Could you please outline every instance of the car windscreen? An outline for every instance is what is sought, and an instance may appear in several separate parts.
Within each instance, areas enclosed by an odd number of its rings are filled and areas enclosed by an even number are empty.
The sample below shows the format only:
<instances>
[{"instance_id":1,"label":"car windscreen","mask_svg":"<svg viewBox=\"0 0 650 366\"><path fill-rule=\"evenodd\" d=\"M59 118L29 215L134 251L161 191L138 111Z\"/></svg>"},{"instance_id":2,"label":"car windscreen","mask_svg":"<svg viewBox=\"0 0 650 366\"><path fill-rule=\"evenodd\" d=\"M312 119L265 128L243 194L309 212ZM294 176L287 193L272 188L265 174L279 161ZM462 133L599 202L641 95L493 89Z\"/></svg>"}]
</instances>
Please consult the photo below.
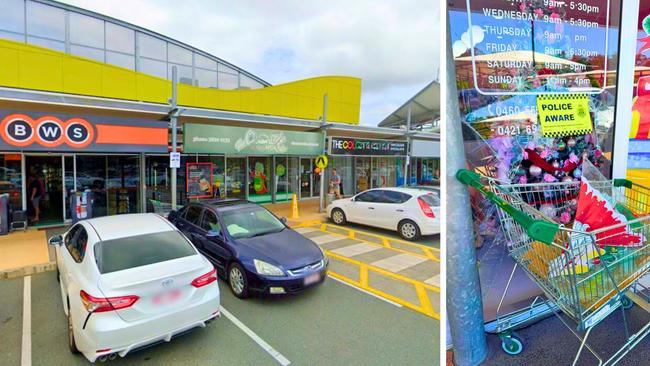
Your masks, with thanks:
<instances>
[{"instance_id":1,"label":"car windscreen","mask_svg":"<svg viewBox=\"0 0 650 366\"><path fill-rule=\"evenodd\" d=\"M431 207L439 207L440 205L440 201L438 197L433 194L426 194L419 197L420 198Z\"/></svg>"},{"instance_id":2,"label":"car windscreen","mask_svg":"<svg viewBox=\"0 0 650 366\"><path fill-rule=\"evenodd\" d=\"M166 231L164 232L133 236L105 241L96 244L94 248L96 261L100 273L104 274L147 265L179 258L197 254L195 250L187 240L178 231Z\"/></svg>"},{"instance_id":3,"label":"car windscreen","mask_svg":"<svg viewBox=\"0 0 650 366\"><path fill-rule=\"evenodd\" d=\"M242 238L263 235L269 233L282 231L286 226L267 210L261 207L246 207L244 208L231 209L223 212L222 217L222 224L228 232L233 238Z\"/></svg>"}]
</instances>

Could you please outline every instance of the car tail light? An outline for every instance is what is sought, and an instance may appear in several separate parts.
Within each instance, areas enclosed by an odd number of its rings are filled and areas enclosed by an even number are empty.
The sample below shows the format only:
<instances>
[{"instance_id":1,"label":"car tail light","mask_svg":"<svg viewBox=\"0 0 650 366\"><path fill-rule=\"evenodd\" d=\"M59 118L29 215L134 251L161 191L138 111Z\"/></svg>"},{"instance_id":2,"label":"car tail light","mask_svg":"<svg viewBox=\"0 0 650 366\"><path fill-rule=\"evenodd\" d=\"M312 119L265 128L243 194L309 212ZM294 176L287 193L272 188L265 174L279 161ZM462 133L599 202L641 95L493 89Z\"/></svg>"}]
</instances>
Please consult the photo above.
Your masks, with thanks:
<instances>
[{"instance_id":1,"label":"car tail light","mask_svg":"<svg viewBox=\"0 0 650 366\"><path fill-rule=\"evenodd\" d=\"M199 277L198 277L191 282L192 286L199 288L209 284L217 280L216 268L215 270L214 267L211 271Z\"/></svg>"},{"instance_id":2,"label":"car tail light","mask_svg":"<svg viewBox=\"0 0 650 366\"><path fill-rule=\"evenodd\" d=\"M421 209L425 216L431 218L435 218L435 216L433 210L422 198L418 198L417 201Z\"/></svg>"},{"instance_id":3,"label":"car tail light","mask_svg":"<svg viewBox=\"0 0 650 366\"><path fill-rule=\"evenodd\" d=\"M81 289L80 296L83 304L87 311L96 313L122 309L132 306L140 297L133 295L116 297L102 298L92 296Z\"/></svg>"}]
</instances>

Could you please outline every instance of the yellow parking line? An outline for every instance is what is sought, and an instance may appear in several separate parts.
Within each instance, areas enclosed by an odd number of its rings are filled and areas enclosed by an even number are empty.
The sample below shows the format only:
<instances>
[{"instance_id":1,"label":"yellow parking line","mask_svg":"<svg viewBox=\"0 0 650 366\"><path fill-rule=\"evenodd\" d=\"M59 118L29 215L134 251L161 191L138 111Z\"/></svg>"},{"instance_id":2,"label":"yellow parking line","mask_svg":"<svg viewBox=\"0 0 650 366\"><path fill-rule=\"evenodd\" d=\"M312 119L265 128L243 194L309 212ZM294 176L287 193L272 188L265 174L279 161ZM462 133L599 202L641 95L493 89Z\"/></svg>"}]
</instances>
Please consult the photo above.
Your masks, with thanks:
<instances>
[{"instance_id":1,"label":"yellow parking line","mask_svg":"<svg viewBox=\"0 0 650 366\"><path fill-rule=\"evenodd\" d=\"M395 296L369 286L364 286L359 282L329 270L328 275L339 280L360 288L363 290L384 298L400 305L438 320L440 320L440 315L435 312L432 308L427 309Z\"/></svg>"},{"instance_id":2,"label":"yellow parking line","mask_svg":"<svg viewBox=\"0 0 650 366\"><path fill-rule=\"evenodd\" d=\"M436 251L440 252L440 249L432 247L399 239L390 238L389 240L393 242L397 242L403 244L420 248L427 248ZM353 231L358 233L383 239L387 237L380 235L360 230L356 229L352 229L332 224L327 225L329 226L337 228L344 230Z\"/></svg>"},{"instance_id":3,"label":"yellow parking line","mask_svg":"<svg viewBox=\"0 0 650 366\"><path fill-rule=\"evenodd\" d=\"M402 275L388 271L382 268L343 256L335 253L328 250L324 250L326 254L331 257L348 263L354 264L360 267L365 266L370 270L389 277L414 285L419 285L430 290L435 292L440 293L440 288Z\"/></svg>"},{"instance_id":4,"label":"yellow parking line","mask_svg":"<svg viewBox=\"0 0 650 366\"><path fill-rule=\"evenodd\" d=\"M423 252L425 253L428 258L434 261L440 262L440 259L435 256L429 248L422 248Z\"/></svg>"},{"instance_id":5,"label":"yellow parking line","mask_svg":"<svg viewBox=\"0 0 650 366\"><path fill-rule=\"evenodd\" d=\"M424 258L430 259L435 261L440 262L440 260L434 257L433 258L426 255L411 251L398 248L395 248L391 246L385 246L381 244L363 239L355 238L354 231L350 230L347 236L343 234L331 231L323 230L321 231L334 235L342 237L347 237L347 238L359 241L375 246L389 249L398 252L408 254L419 257Z\"/></svg>"},{"instance_id":6,"label":"yellow parking line","mask_svg":"<svg viewBox=\"0 0 650 366\"><path fill-rule=\"evenodd\" d=\"M416 284L415 288L422 307L424 309L432 314L435 314L434 310L428 295L426 292L425 288L422 286L417 286Z\"/></svg>"},{"instance_id":7,"label":"yellow parking line","mask_svg":"<svg viewBox=\"0 0 650 366\"><path fill-rule=\"evenodd\" d=\"M360 273L360 279L359 281L361 286L365 288L366 287L368 287L368 278L369 274L368 273L369 269L367 265L360 265L360 269L359 267Z\"/></svg>"}]
</instances>

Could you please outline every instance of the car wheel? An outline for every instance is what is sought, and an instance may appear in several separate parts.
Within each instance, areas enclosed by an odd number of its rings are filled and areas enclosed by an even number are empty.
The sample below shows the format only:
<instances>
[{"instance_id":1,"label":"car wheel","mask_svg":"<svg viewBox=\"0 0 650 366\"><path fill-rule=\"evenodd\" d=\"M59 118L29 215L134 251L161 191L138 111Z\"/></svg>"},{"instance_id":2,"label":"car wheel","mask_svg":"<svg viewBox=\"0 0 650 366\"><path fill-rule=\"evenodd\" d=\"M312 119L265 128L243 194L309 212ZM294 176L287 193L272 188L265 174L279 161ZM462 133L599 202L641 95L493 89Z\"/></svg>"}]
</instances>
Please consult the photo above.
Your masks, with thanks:
<instances>
[{"instance_id":1,"label":"car wheel","mask_svg":"<svg viewBox=\"0 0 650 366\"><path fill-rule=\"evenodd\" d=\"M228 272L228 282L232 293L237 297L241 299L248 297L248 285L244 269L238 263L234 262L230 265Z\"/></svg>"},{"instance_id":2,"label":"car wheel","mask_svg":"<svg viewBox=\"0 0 650 366\"><path fill-rule=\"evenodd\" d=\"M398 226L398 231L400 235L403 239L411 241L418 240L420 237L420 230L417 224L410 220L403 220Z\"/></svg>"},{"instance_id":3,"label":"car wheel","mask_svg":"<svg viewBox=\"0 0 650 366\"><path fill-rule=\"evenodd\" d=\"M332 210L331 214L331 218L334 223L338 225L342 225L346 224L347 220L345 214L342 209L337 208Z\"/></svg>"},{"instance_id":4,"label":"car wheel","mask_svg":"<svg viewBox=\"0 0 650 366\"><path fill-rule=\"evenodd\" d=\"M76 345L74 334L73 325L72 327L71 311L68 305L68 314L67 318L68 324L68 337L69 349L71 353L76 354L80 353Z\"/></svg>"}]
</instances>

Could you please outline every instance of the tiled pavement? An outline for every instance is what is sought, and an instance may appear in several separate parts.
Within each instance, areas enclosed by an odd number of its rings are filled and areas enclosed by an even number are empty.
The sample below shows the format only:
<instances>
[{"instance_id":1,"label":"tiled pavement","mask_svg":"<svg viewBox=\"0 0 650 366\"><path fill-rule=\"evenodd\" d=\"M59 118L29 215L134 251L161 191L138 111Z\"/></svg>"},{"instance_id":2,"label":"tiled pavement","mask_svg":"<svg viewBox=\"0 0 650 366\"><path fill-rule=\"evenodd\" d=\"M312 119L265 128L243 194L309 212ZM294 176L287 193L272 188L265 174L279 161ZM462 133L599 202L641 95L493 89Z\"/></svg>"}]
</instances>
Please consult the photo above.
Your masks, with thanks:
<instances>
[{"instance_id":1,"label":"tiled pavement","mask_svg":"<svg viewBox=\"0 0 650 366\"><path fill-rule=\"evenodd\" d=\"M440 264L437 250L426 246L394 239L383 236L329 224L313 223L295 229L316 243L324 250L330 259L330 276L429 316L439 319L440 307Z\"/></svg>"}]
</instances>

